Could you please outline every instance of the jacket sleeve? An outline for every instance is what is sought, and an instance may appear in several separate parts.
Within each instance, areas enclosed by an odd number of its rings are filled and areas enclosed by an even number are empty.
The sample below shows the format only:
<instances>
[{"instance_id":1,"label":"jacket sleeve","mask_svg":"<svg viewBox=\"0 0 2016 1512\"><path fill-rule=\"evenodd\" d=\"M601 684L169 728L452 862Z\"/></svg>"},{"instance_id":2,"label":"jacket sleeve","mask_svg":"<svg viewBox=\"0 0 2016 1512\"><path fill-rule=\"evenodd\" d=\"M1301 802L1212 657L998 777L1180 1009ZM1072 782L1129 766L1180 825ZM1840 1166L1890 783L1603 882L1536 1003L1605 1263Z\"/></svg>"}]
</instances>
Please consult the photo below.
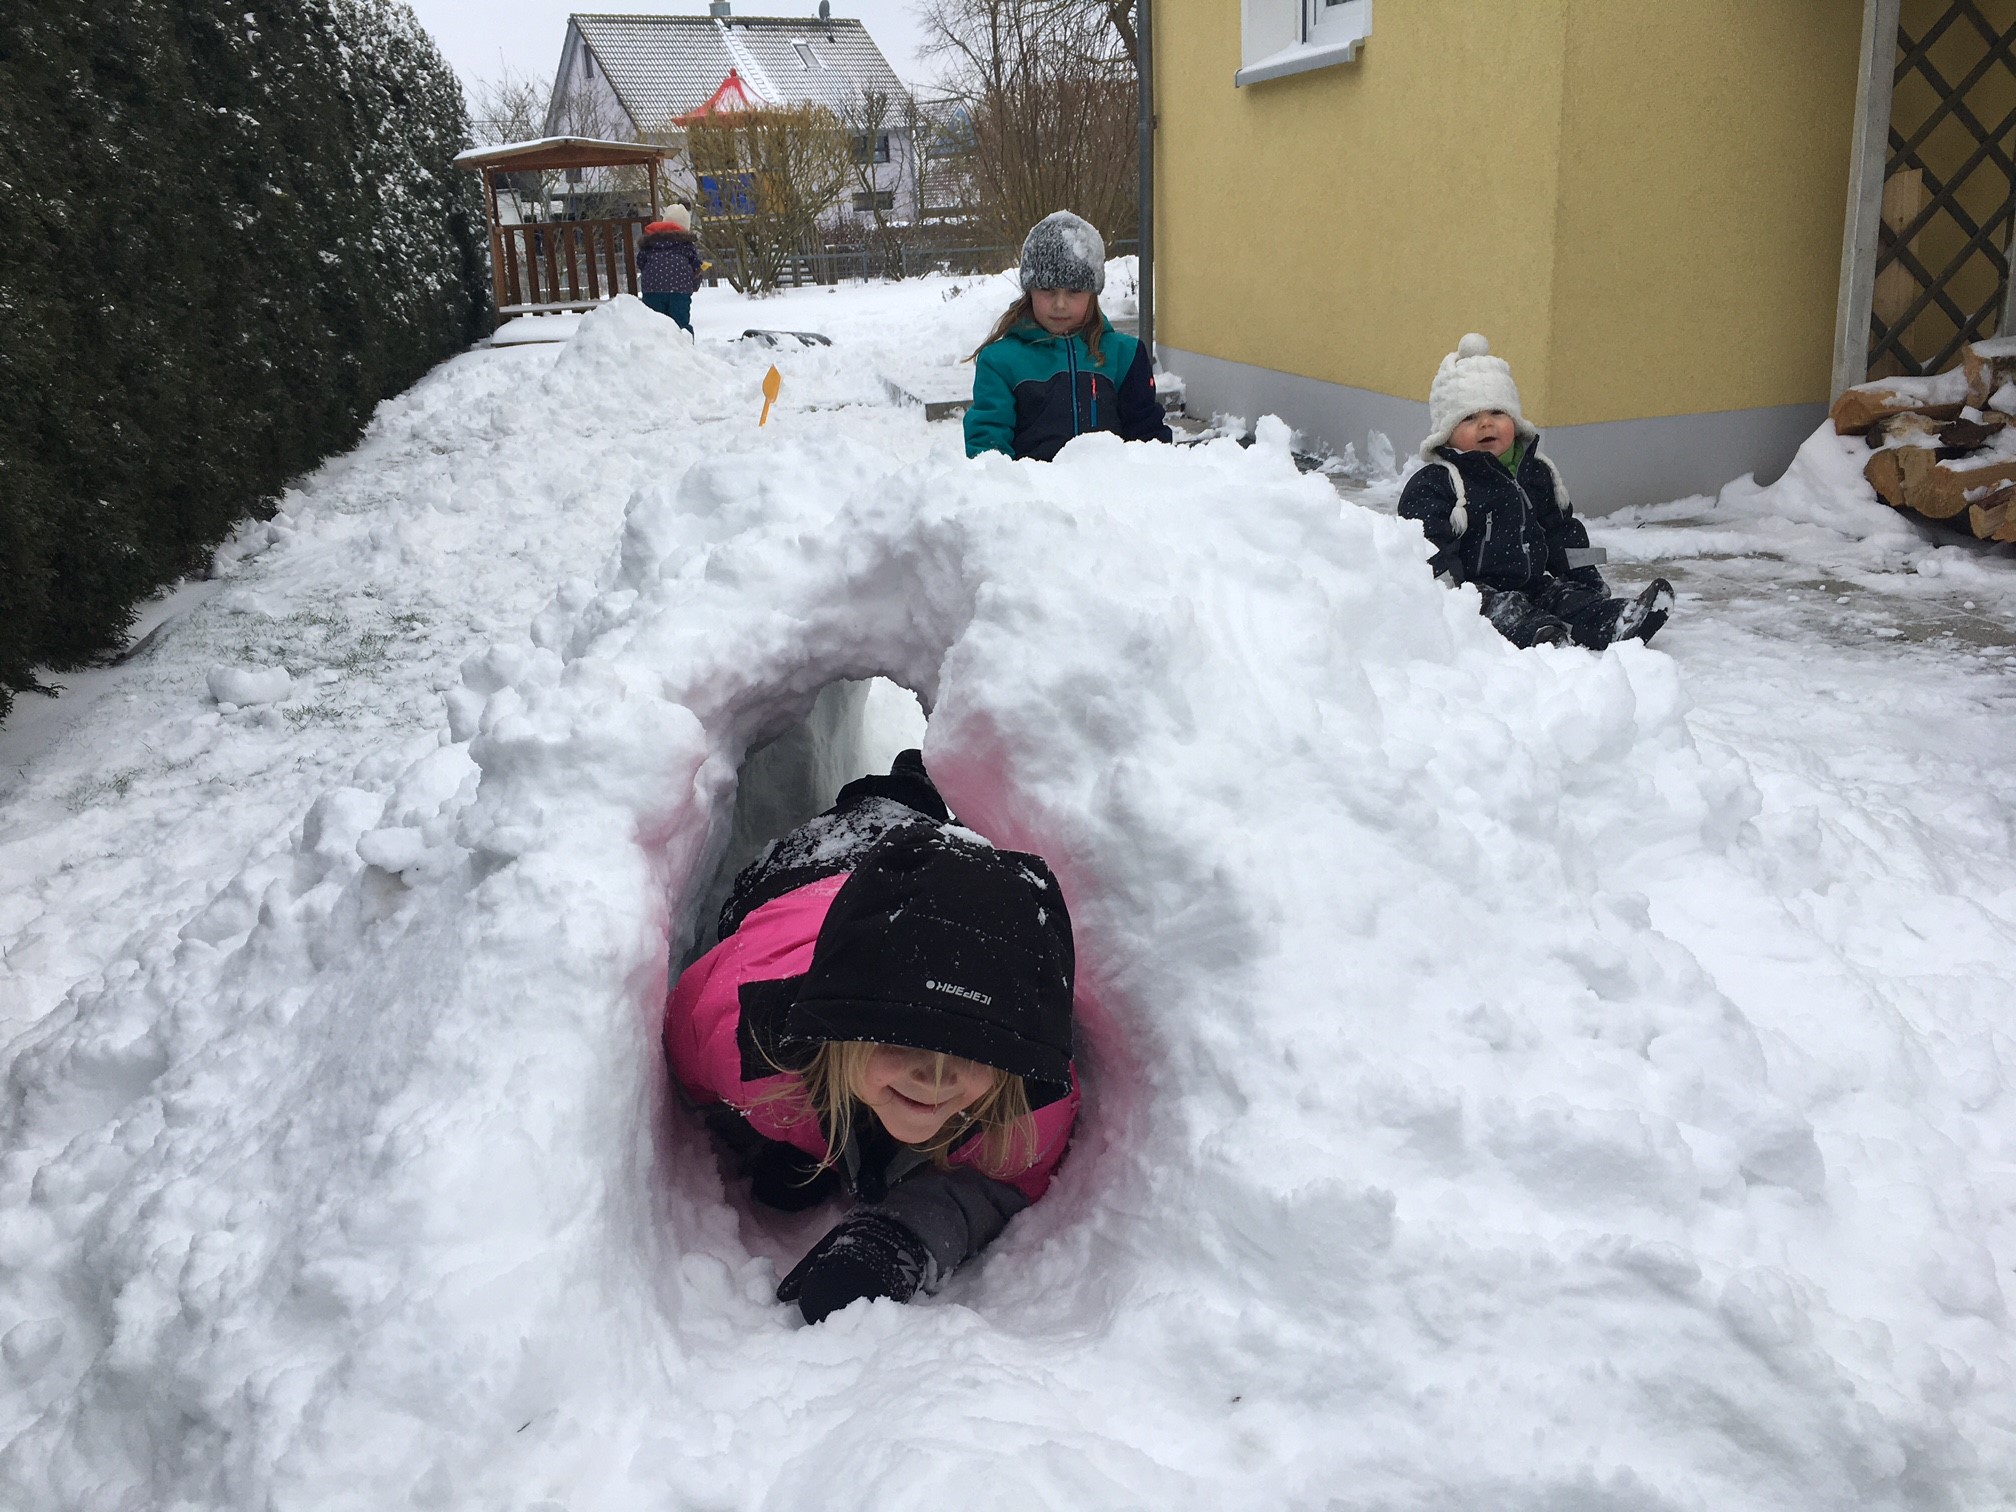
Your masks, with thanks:
<instances>
[{"instance_id":1,"label":"jacket sleeve","mask_svg":"<svg viewBox=\"0 0 2016 1512\"><path fill-rule=\"evenodd\" d=\"M967 456L975 456L994 450L1014 457L1015 406L1013 393L993 354L992 346L982 349L976 357L972 402L963 419Z\"/></svg>"},{"instance_id":2,"label":"jacket sleeve","mask_svg":"<svg viewBox=\"0 0 2016 1512\"><path fill-rule=\"evenodd\" d=\"M1028 1205L1028 1199L1013 1187L969 1168L946 1169L930 1165L897 1184L880 1204L857 1210L879 1212L904 1225L922 1241L934 1261L935 1277L927 1286L945 1278L996 1239L1014 1214Z\"/></svg>"},{"instance_id":3,"label":"jacket sleeve","mask_svg":"<svg viewBox=\"0 0 2016 1512\"><path fill-rule=\"evenodd\" d=\"M1399 516L1418 521L1433 551L1429 564L1433 571L1459 585L1466 580L1457 548L1468 522L1467 516L1459 512L1459 502L1449 469L1432 462L1418 470L1405 485L1398 508Z\"/></svg>"},{"instance_id":4,"label":"jacket sleeve","mask_svg":"<svg viewBox=\"0 0 2016 1512\"><path fill-rule=\"evenodd\" d=\"M1120 383L1118 395L1120 434L1127 440L1173 442L1173 437L1155 390L1151 364L1147 348L1137 342L1135 355Z\"/></svg>"}]
</instances>

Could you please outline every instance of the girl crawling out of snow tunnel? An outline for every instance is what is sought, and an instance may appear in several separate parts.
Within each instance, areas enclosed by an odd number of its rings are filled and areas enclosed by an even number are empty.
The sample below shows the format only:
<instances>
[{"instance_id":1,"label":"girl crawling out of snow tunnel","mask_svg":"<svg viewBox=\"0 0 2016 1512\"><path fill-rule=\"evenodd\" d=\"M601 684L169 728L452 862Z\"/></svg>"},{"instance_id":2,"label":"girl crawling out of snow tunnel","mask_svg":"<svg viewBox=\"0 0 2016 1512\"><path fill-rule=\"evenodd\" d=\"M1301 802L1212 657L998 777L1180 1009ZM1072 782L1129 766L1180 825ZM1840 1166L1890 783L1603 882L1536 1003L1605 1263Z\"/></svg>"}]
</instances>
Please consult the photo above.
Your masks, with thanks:
<instances>
[{"instance_id":1,"label":"girl crawling out of snow tunnel","mask_svg":"<svg viewBox=\"0 0 2016 1512\"><path fill-rule=\"evenodd\" d=\"M668 997L664 1036L673 1078L751 1180L753 1197L772 1208L797 1212L844 1193L856 1204L778 1285L778 1300L796 1303L809 1324L866 1297L905 1301L936 1286L998 1236L1012 1215L1042 1196L1064 1151L1080 1101L1070 1054L1075 961L1069 918L1056 880L1038 856L998 850L953 824L916 751L903 752L888 773L847 784L833 808L778 840L737 878L721 915L721 942L681 974Z\"/></svg>"}]
</instances>

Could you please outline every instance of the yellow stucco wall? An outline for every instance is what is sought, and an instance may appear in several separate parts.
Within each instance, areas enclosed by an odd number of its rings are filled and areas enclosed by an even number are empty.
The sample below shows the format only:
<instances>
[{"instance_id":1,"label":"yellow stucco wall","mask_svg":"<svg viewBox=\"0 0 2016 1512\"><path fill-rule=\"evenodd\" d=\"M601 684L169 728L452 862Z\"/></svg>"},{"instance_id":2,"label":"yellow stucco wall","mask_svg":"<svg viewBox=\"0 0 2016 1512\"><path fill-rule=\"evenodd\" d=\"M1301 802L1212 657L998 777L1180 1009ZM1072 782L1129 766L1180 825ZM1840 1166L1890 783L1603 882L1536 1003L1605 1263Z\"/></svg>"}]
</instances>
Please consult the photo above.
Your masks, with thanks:
<instances>
[{"instance_id":1,"label":"yellow stucco wall","mask_svg":"<svg viewBox=\"0 0 2016 1512\"><path fill-rule=\"evenodd\" d=\"M1861 7L1838 0L1662 0L1530 0L1495 8L1461 0L1374 4L1374 31L1357 62L1237 90L1238 0L1178 0L1158 6L1158 338L1176 347L1402 397L1424 399L1435 365L1465 330L1482 329L1513 363L1528 414L1548 426L1827 400Z\"/></svg>"},{"instance_id":2,"label":"yellow stucco wall","mask_svg":"<svg viewBox=\"0 0 2016 1512\"><path fill-rule=\"evenodd\" d=\"M1375 7L1375 34L1357 63L1234 90L1240 35L1238 0L1179 0L1157 6L1157 338L1177 347L1394 394L1423 396L1435 363L1472 324L1481 324L1507 355L1538 361L1548 334L1564 0L1524 5L1520 25L1479 28L1477 0L1413 0Z\"/></svg>"},{"instance_id":3,"label":"yellow stucco wall","mask_svg":"<svg viewBox=\"0 0 2016 1512\"><path fill-rule=\"evenodd\" d=\"M1669 0L1661 5L1575 0L1567 33L1549 397L1554 425L1828 400L1859 49L1861 7L1836 0Z\"/></svg>"}]
</instances>

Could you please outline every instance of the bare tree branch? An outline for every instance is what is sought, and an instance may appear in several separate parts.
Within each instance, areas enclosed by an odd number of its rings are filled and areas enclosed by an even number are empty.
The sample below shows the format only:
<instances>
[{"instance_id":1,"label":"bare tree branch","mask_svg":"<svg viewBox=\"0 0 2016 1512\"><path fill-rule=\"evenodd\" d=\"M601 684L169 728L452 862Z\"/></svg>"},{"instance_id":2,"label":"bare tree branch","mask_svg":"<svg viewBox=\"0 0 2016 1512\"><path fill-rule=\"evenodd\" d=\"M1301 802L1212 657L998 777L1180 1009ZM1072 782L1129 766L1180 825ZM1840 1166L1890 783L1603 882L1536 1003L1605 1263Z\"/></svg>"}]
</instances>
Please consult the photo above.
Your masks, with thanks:
<instances>
[{"instance_id":1,"label":"bare tree branch","mask_svg":"<svg viewBox=\"0 0 2016 1512\"><path fill-rule=\"evenodd\" d=\"M1060 208L1073 209L1113 237L1131 236L1138 222L1136 141L1138 89L1133 53L1132 0L927 0L920 13L929 39L928 49L944 70L948 92L964 103L972 124L974 147L969 166L978 199L976 231L990 240L1013 244L1040 217Z\"/></svg>"},{"instance_id":2,"label":"bare tree branch","mask_svg":"<svg viewBox=\"0 0 2016 1512\"><path fill-rule=\"evenodd\" d=\"M635 134L628 117L607 95L584 89L564 90L556 97L550 85L507 68L497 79L479 82L473 92L472 133L479 144L490 145L533 140L552 134L623 140ZM544 219L556 200L565 200L572 215L604 215L646 203L649 193L649 174L641 167L581 171L571 180L555 170L527 170L505 175L505 184L529 219Z\"/></svg>"}]
</instances>

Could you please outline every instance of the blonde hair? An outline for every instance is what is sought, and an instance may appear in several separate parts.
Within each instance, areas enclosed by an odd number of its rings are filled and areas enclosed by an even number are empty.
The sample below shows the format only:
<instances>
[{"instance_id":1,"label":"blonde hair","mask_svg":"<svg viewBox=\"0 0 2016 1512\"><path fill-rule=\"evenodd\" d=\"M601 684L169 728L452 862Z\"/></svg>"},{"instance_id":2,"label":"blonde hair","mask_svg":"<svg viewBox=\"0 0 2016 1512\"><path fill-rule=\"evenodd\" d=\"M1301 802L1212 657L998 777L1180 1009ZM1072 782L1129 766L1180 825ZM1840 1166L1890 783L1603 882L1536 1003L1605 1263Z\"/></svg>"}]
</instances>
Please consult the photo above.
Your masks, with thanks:
<instances>
[{"instance_id":1,"label":"blonde hair","mask_svg":"<svg viewBox=\"0 0 2016 1512\"><path fill-rule=\"evenodd\" d=\"M998 341L1017 326L1026 322L1035 323L1032 293L1025 291L1018 300L1007 309L985 340L965 360L974 360L981 349ZM1100 341L1103 329L1103 318L1098 297L1095 292L1090 299L1085 320L1067 335L1082 335L1095 366L1102 361Z\"/></svg>"},{"instance_id":2,"label":"blonde hair","mask_svg":"<svg viewBox=\"0 0 2016 1512\"><path fill-rule=\"evenodd\" d=\"M989 1067L993 1083L966 1111L951 1118L929 1143L912 1146L941 1168L948 1165L951 1150L978 1131L979 1141L978 1169L998 1179L1018 1174L1034 1164L1039 1148L1026 1087L1021 1076ZM760 1095L758 1105L791 1102L818 1120L828 1148L819 1169L831 1167L838 1161L862 1101L856 1089L878 1044L861 1041L824 1041L804 1069L784 1072L788 1079ZM934 1053L934 1080L944 1081L949 1055Z\"/></svg>"}]
</instances>

